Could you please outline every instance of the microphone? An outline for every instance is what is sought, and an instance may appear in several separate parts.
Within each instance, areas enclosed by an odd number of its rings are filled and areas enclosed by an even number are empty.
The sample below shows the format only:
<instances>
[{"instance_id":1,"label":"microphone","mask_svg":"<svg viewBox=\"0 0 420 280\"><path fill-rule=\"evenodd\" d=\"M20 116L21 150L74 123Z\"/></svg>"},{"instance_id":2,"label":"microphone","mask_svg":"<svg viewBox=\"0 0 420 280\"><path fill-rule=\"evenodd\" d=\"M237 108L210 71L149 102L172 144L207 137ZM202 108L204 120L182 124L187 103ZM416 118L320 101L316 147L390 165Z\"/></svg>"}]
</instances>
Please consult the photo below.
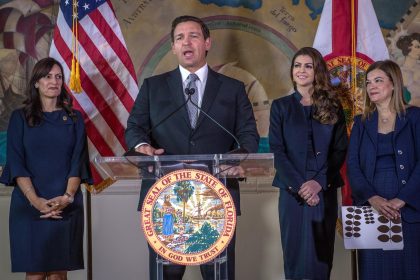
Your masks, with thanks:
<instances>
[{"instance_id":1,"label":"microphone","mask_svg":"<svg viewBox=\"0 0 420 280\"><path fill-rule=\"evenodd\" d=\"M191 97L194 93L195 95L195 89L193 88L187 88L189 87L185 88L185 93L188 97L187 101L192 99L191 98ZM193 102L190 103L194 104Z\"/></svg>"},{"instance_id":2,"label":"microphone","mask_svg":"<svg viewBox=\"0 0 420 280\"><path fill-rule=\"evenodd\" d=\"M241 147L241 145L237 137L207 113L199 106L192 101L191 98L192 95L196 93L194 88L185 88L185 93L188 97L186 103L189 102L195 107L208 118L215 124L229 135L235 140L237 148L233 150L228 152L227 154L240 154L244 153L248 154L249 153L245 148Z\"/></svg>"}]
</instances>

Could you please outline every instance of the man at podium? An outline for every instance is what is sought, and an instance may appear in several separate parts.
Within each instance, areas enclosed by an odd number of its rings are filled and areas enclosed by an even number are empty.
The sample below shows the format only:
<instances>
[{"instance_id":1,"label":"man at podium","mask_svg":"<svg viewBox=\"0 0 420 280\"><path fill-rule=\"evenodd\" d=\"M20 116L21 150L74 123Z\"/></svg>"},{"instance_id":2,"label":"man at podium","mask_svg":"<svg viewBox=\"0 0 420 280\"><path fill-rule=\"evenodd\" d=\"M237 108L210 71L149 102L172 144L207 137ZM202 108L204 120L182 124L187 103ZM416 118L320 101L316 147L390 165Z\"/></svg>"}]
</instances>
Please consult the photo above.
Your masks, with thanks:
<instances>
[{"instance_id":1,"label":"man at podium","mask_svg":"<svg viewBox=\"0 0 420 280\"><path fill-rule=\"evenodd\" d=\"M181 16L173 20L171 29L172 51L177 58L179 66L174 70L145 79L142 85L128 120L125 135L126 142L129 149L148 155L177 155L226 153L236 149L251 153L257 152L259 137L251 105L242 82L220 74L214 71L207 65L206 56L211 47L211 41L209 29L201 19L191 16ZM235 235L227 249L228 263L227 267L229 280L235 279ZM185 270L185 266L176 265L164 266L164 279L182 279ZM238 215L240 215L239 192L239 185L237 179L227 179L227 186L235 203ZM150 279L156 279L156 254L149 246L149 259ZM140 195L140 209L147 192L154 182L153 180L143 180ZM213 273L200 266L201 272L204 279L212 279Z\"/></svg>"}]
</instances>

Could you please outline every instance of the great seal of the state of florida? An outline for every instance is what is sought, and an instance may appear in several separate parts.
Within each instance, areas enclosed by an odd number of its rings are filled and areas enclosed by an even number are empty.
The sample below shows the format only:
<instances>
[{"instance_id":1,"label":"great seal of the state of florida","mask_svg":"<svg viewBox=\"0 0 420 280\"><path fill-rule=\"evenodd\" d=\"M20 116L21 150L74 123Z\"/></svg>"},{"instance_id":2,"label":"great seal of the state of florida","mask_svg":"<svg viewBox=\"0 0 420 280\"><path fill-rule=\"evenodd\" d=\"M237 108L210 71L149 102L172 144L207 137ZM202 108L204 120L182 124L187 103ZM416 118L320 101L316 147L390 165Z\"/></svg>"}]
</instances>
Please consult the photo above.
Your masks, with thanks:
<instances>
[{"instance_id":1,"label":"great seal of the state of florida","mask_svg":"<svg viewBox=\"0 0 420 280\"><path fill-rule=\"evenodd\" d=\"M160 178L151 188L147 194L142 209L142 227L146 238L151 247L162 257L171 262L183 265L196 265L208 262L217 257L226 248L234 234L236 223L236 213L233 200L228 190L217 178L206 172L193 169L182 169L170 173Z\"/></svg>"}]
</instances>

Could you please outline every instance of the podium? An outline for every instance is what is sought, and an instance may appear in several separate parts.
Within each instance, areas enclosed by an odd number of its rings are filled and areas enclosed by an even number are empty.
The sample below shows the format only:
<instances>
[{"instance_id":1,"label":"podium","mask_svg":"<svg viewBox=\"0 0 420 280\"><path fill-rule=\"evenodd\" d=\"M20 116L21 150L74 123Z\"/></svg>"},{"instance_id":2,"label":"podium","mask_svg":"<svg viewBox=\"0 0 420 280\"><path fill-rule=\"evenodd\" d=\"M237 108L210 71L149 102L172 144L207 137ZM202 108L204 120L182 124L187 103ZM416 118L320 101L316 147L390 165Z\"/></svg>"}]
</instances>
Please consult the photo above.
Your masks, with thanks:
<instances>
[{"instance_id":1,"label":"podium","mask_svg":"<svg viewBox=\"0 0 420 280\"><path fill-rule=\"evenodd\" d=\"M255 154L218 154L196 155L177 155L143 156L111 157L95 157L94 164L101 173L114 180L151 179L159 180L161 178L179 170L197 170L208 173L212 175L225 185L228 178L264 177L273 176L275 172L273 164L273 154ZM216 280L223 279L227 279L227 271L226 266L228 261L226 250L224 246L224 250L209 262L204 264L212 267L210 270ZM157 251L157 271L158 279L163 279L163 266L173 264L170 260L164 258Z\"/></svg>"}]
</instances>

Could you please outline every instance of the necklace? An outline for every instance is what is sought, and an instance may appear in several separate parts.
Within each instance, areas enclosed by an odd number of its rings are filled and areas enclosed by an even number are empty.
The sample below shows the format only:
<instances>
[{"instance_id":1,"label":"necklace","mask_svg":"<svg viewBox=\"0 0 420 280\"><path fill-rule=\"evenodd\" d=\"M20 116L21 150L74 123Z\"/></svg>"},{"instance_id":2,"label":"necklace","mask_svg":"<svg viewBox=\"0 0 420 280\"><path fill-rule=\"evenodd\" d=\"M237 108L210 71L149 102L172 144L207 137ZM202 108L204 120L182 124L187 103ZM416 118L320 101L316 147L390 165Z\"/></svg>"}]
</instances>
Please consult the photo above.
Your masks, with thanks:
<instances>
[{"instance_id":1,"label":"necklace","mask_svg":"<svg viewBox=\"0 0 420 280\"><path fill-rule=\"evenodd\" d=\"M390 112L388 113L384 113L381 115L380 113L379 116L378 115L380 122L381 120L381 123L385 124L389 123L389 122L394 120L395 116L395 113L394 112Z\"/></svg>"}]
</instances>

